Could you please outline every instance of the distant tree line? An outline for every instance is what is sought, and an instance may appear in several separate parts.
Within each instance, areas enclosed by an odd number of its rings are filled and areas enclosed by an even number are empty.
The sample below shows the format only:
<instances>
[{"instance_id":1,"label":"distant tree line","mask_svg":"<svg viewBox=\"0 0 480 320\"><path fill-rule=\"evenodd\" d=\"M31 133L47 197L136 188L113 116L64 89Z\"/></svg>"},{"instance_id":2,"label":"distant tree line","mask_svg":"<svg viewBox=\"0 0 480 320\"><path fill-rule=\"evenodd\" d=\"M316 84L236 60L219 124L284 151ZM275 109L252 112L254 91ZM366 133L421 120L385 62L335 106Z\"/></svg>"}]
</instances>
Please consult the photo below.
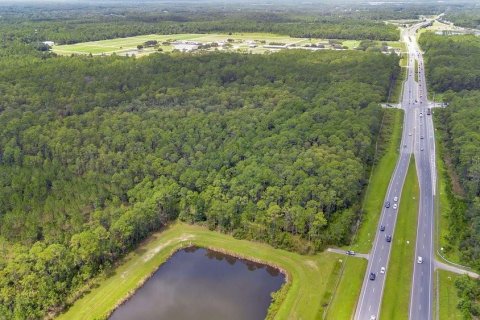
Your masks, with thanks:
<instances>
[{"instance_id":1,"label":"distant tree line","mask_svg":"<svg viewBox=\"0 0 480 320\"><path fill-rule=\"evenodd\" d=\"M360 39L381 40L399 40L399 31L394 25L386 25L382 21L367 19L359 15L306 15L295 15L283 13L274 13L254 12L244 13L209 11L200 11L187 16L178 13L146 12L139 13L133 10L124 12L120 15L89 15L66 19L62 17L45 19L36 19L20 17L8 17L0 20L0 32L4 40L12 41L16 39L23 42L36 43L48 40L61 44L70 44L82 42L148 34L208 33L251 32L269 32L304 38Z\"/></svg>"}]
</instances>

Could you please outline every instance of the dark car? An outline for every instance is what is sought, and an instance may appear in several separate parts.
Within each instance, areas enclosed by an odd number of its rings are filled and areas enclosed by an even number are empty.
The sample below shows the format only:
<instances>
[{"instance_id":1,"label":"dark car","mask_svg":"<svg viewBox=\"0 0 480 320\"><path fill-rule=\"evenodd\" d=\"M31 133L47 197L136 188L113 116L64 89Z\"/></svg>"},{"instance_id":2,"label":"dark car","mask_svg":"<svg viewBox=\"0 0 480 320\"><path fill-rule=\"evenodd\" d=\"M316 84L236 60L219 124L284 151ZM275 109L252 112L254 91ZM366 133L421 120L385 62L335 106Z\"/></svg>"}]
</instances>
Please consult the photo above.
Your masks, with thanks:
<instances>
[{"instance_id":1,"label":"dark car","mask_svg":"<svg viewBox=\"0 0 480 320\"><path fill-rule=\"evenodd\" d=\"M376 275L376 274L372 272L371 271L369 278L369 279L373 281L374 279L375 281Z\"/></svg>"},{"instance_id":2,"label":"dark car","mask_svg":"<svg viewBox=\"0 0 480 320\"><path fill-rule=\"evenodd\" d=\"M387 242L391 242L392 238L389 234L388 236L387 234L386 239Z\"/></svg>"},{"instance_id":3,"label":"dark car","mask_svg":"<svg viewBox=\"0 0 480 320\"><path fill-rule=\"evenodd\" d=\"M386 208L390 208L390 202L386 202L385 206Z\"/></svg>"},{"instance_id":4,"label":"dark car","mask_svg":"<svg viewBox=\"0 0 480 320\"><path fill-rule=\"evenodd\" d=\"M380 228L380 231L383 231L381 232L385 231L385 226L382 225Z\"/></svg>"}]
</instances>

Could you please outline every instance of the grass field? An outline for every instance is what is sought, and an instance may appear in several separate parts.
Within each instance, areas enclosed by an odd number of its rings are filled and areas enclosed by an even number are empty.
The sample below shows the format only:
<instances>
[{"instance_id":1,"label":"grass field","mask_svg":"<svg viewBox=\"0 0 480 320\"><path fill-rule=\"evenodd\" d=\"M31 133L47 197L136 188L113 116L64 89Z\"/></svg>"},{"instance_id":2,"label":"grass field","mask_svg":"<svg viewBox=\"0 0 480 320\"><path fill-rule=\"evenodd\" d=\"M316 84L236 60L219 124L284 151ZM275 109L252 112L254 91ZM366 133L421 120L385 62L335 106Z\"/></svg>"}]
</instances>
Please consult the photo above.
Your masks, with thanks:
<instances>
[{"instance_id":1,"label":"grass field","mask_svg":"<svg viewBox=\"0 0 480 320\"><path fill-rule=\"evenodd\" d=\"M457 306L459 302L459 299L457 295L457 289L455 286L455 280L461 276L457 274L442 270L437 270L435 275L436 279L439 279L439 320L459 320L464 319L460 311Z\"/></svg>"},{"instance_id":2,"label":"grass field","mask_svg":"<svg viewBox=\"0 0 480 320\"><path fill-rule=\"evenodd\" d=\"M419 194L419 186L415 168L415 164L412 157L409 167L402 193L401 202L399 208L395 230L392 241L392 249L389 264L386 271L387 276L381 308L380 319L398 320L408 319L411 287L413 272L413 266L415 258L415 248Z\"/></svg>"},{"instance_id":3,"label":"grass field","mask_svg":"<svg viewBox=\"0 0 480 320\"><path fill-rule=\"evenodd\" d=\"M369 185L366 191L363 210L362 222L355 241L351 248L357 251L366 253L370 251L375 235L377 226L386 192L398 158L398 148L400 144L404 111L397 109L387 109L385 116L382 130L387 130L381 134L388 140L378 143L384 144L385 150L383 155L374 167Z\"/></svg>"},{"instance_id":4,"label":"grass field","mask_svg":"<svg viewBox=\"0 0 480 320\"><path fill-rule=\"evenodd\" d=\"M271 43L283 43L292 47L303 47L304 45L321 43L325 44L325 49L333 49L328 43L328 39L302 38L295 38L284 35L265 33L234 33L230 34L183 34L161 35L153 34L130 37L80 43L69 45L54 45L52 51L58 54L63 55L79 54L106 55L113 54L142 56L156 52L160 49L164 52L170 52L174 50L174 46L170 45L163 45L164 42L171 42L176 40L183 41L193 41L201 43L222 42L227 42L227 39L233 39L230 48L223 48L219 50L235 51L257 53L263 53L274 50L262 47ZM158 48L151 48L137 49L137 45L141 45L149 40L156 40L159 44ZM349 49L353 49L359 45L360 41L356 40L335 40L340 42ZM399 41L390 41L387 45L397 48L403 46ZM254 49L250 47L251 41L255 41L257 45ZM216 49L212 48L209 51Z\"/></svg>"},{"instance_id":5,"label":"grass field","mask_svg":"<svg viewBox=\"0 0 480 320\"><path fill-rule=\"evenodd\" d=\"M367 260L357 258L345 257L346 260L341 279L336 290L336 293L331 303L325 318L333 320L340 319L351 319L355 311L356 305L361 289L367 265Z\"/></svg>"},{"instance_id":6,"label":"grass field","mask_svg":"<svg viewBox=\"0 0 480 320\"><path fill-rule=\"evenodd\" d=\"M279 306L275 319L317 319L321 311L321 302L327 290L327 284L332 281L330 276L338 266L339 255L327 252L315 255L305 256L273 248L264 244L235 239L231 236L211 231L202 227L176 223L164 231L152 235L148 240L127 256L115 270L113 275L105 279L100 279L95 287L80 299L65 313L60 315L58 319L74 320L79 319L85 320L105 317L121 300L138 287L142 280L156 270L174 252L189 243L202 247L206 247L232 253L238 256L249 258L275 265L287 271L290 284L282 290L288 290L283 301Z\"/></svg>"}]
</instances>

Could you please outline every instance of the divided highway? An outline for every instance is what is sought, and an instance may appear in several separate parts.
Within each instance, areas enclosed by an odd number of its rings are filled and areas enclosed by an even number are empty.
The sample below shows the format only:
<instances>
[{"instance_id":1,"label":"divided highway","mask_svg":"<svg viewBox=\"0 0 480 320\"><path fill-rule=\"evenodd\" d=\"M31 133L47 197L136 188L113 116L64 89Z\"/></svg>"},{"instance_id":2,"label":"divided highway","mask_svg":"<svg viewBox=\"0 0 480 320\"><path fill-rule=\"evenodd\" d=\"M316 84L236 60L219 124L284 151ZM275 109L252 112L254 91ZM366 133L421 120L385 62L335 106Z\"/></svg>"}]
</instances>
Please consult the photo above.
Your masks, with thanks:
<instances>
[{"instance_id":1,"label":"divided highway","mask_svg":"<svg viewBox=\"0 0 480 320\"><path fill-rule=\"evenodd\" d=\"M416 30L428 24L428 20L403 30L401 37L408 47L408 55L407 78L404 84L401 106L404 110L404 120L401 144L399 148L400 154L397 164L386 193L385 204L382 210L376 235L373 245L355 315L355 319L362 320L378 319L380 311L391 249L391 243L386 240L390 235L393 239L398 208L401 204L401 194L412 153L415 154L416 164L420 187L420 206L419 211L416 250L416 258L422 256L422 263L417 263L417 259L411 263L415 263L410 308L410 319L431 320L433 281L433 185L434 147L433 124L431 115L427 115L427 96L422 55L416 43ZM418 60L418 84L415 80L415 60ZM386 273L382 273L382 268L387 269Z\"/></svg>"},{"instance_id":2,"label":"divided highway","mask_svg":"<svg viewBox=\"0 0 480 320\"><path fill-rule=\"evenodd\" d=\"M417 171L420 189L420 199L418 217L416 249L415 254L418 260L414 262L414 268L409 315L409 319L414 320L432 320L433 300L434 247L434 202L436 177L435 160L435 147L434 132L432 116L428 114L428 100L423 58L416 41L415 32L424 25L418 25L407 31L412 41L409 44L409 52L414 55L418 62L418 103L415 108L415 126L418 130L416 147L414 150ZM418 263L419 257L421 257L422 263Z\"/></svg>"}]
</instances>

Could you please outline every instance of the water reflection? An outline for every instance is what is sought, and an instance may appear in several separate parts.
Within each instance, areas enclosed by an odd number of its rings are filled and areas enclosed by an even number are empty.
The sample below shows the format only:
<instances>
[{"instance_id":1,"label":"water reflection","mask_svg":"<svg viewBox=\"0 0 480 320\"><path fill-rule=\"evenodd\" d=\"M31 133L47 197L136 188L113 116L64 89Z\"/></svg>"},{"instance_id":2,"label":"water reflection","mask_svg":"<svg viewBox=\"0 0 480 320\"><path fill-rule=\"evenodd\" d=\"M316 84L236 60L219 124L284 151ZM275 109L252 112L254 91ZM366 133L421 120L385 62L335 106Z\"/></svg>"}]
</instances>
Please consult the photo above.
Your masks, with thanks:
<instances>
[{"instance_id":1,"label":"water reflection","mask_svg":"<svg viewBox=\"0 0 480 320\"><path fill-rule=\"evenodd\" d=\"M164 319L203 319L207 320L226 319L235 320L240 319L264 319L271 300L270 294L279 289L285 280L284 275L275 268L210 250L196 247L190 247L178 252L157 270L153 276L130 300L115 311L109 319L114 320L133 319L137 320Z\"/></svg>"}]
</instances>

